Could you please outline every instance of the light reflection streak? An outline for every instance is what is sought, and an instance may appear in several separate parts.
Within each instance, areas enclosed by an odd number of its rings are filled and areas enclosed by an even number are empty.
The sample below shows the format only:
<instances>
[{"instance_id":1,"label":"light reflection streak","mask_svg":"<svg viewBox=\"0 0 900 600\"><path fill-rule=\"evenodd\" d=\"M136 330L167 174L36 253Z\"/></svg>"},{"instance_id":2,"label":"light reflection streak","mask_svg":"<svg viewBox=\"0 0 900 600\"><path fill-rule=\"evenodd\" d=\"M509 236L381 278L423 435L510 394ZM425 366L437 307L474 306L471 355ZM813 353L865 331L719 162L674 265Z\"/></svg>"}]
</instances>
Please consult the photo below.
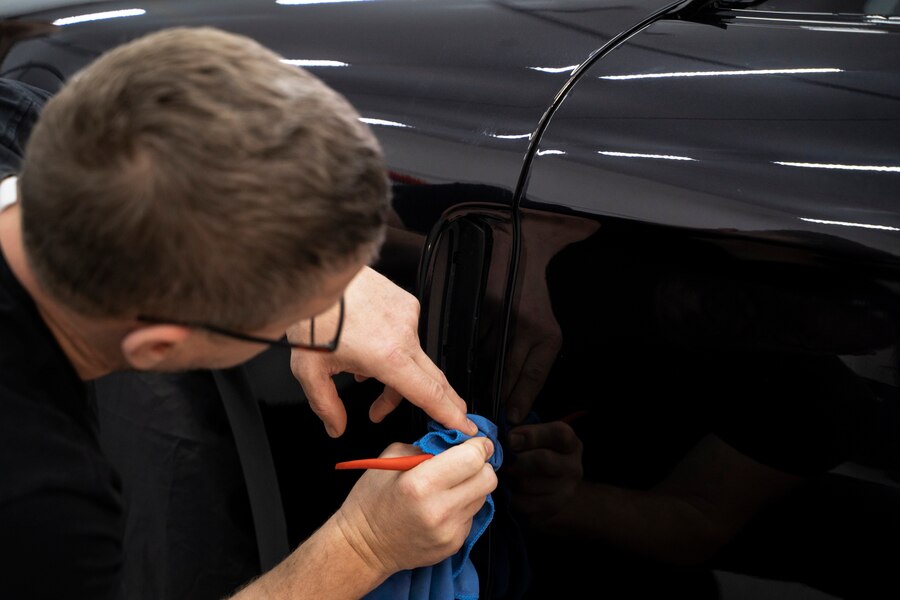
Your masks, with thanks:
<instances>
[{"instance_id":1,"label":"light reflection streak","mask_svg":"<svg viewBox=\"0 0 900 600\"><path fill-rule=\"evenodd\" d=\"M612 80L653 79L661 78L694 77L735 76L773 75L800 74L839 73L844 69L832 68L795 68L793 69L764 69L742 70L704 71L680 72L655 73L622 75L600 76L599 79Z\"/></svg>"},{"instance_id":2,"label":"light reflection streak","mask_svg":"<svg viewBox=\"0 0 900 600\"><path fill-rule=\"evenodd\" d=\"M52 25L63 26L79 23L92 21L125 17L138 16L146 14L146 10L142 9L124 9L122 10L108 11L61 18L54 21Z\"/></svg>"},{"instance_id":3,"label":"light reflection streak","mask_svg":"<svg viewBox=\"0 0 900 600\"><path fill-rule=\"evenodd\" d=\"M500 139L510 139L508 140L517 139L530 139L531 135L530 133L522 134L501 134L489 133L488 135L495 138Z\"/></svg>"},{"instance_id":4,"label":"light reflection streak","mask_svg":"<svg viewBox=\"0 0 900 600\"><path fill-rule=\"evenodd\" d=\"M559 67L526 67L529 69L542 72L549 73L570 73L576 69L580 65L569 65L571 66Z\"/></svg>"},{"instance_id":5,"label":"light reflection streak","mask_svg":"<svg viewBox=\"0 0 900 600\"><path fill-rule=\"evenodd\" d=\"M282 5L308 5L321 4L334 3L357 2L365 2L371 0L276 0L276 3Z\"/></svg>"},{"instance_id":6,"label":"light reflection streak","mask_svg":"<svg viewBox=\"0 0 900 600\"><path fill-rule=\"evenodd\" d=\"M697 159L682 156L672 155L649 154L639 153L633 153L609 151L598 151L598 153L607 156L633 158L640 158L659 159L683 161L696 161Z\"/></svg>"},{"instance_id":7,"label":"light reflection streak","mask_svg":"<svg viewBox=\"0 0 900 600\"><path fill-rule=\"evenodd\" d=\"M884 34L889 33L884 30L861 28L863 27L836 27L814 26L801 26L799 28L814 31L834 32L847 33L857 33L880 34Z\"/></svg>"},{"instance_id":8,"label":"light reflection streak","mask_svg":"<svg viewBox=\"0 0 900 600\"><path fill-rule=\"evenodd\" d=\"M768 21L783 22L792 24L801 23L805 23L827 25L838 25L851 26L858 24L852 21L846 22L806 19L784 18L769 17L747 16L737 16L736 19L760 21Z\"/></svg>"},{"instance_id":9,"label":"light reflection streak","mask_svg":"<svg viewBox=\"0 0 900 600\"><path fill-rule=\"evenodd\" d=\"M346 67L351 66L347 63L333 60L293 59L281 59L281 62L290 65L304 67Z\"/></svg>"},{"instance_id":10,"label":"light reflection streak","mask_svg":"<svg viewBox=\"0 0 900 600\"><path fill-rule=\"evenodd\" d=\"M375 125L392 127L407 128L412 128L412 126L398 122L393 121L374 118L370 118L360 117L359 119L360 121L370 125Z\"/></svg>"},{"instance_id":11,"label":"light reflection streak","mask_svg":"<svg viewBox=\"0 0 900 600\"><path fill-rule=\"evenodd\" d=\"M874 165L858 165L840 164L818 163L795 162L773 161L773 164L785 166L804 168L811 168L835 170L861 171L884 172L900 172L900 166Z\"/></svg>"},{"instance_id":12,"label":"light reflection streak","mask_svg":"<svg viewBox=\"0 0 900 600\"><path fill-rule=\"evenodd\" d=\"M896 227L881 225L860 223L824 220L809 218L802 218L801 216L800 220L813 223L829 225L833 225L853 227L891 231L900 231L900 228Z\"/></svg>"}]
</instances>

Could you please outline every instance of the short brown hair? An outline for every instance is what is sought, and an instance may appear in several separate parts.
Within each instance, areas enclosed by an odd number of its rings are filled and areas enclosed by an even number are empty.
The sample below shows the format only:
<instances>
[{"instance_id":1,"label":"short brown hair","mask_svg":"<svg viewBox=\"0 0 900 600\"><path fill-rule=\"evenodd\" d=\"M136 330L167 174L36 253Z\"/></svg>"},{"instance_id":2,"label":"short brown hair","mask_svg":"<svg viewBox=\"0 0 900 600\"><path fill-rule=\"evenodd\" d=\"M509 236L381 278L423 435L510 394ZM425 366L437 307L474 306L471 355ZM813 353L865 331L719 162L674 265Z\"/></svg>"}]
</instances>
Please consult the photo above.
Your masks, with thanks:
<instances>
[{"instance_id":1,"label":"short brown hair","mask_svg":"<svg viewBox=\"0 0 900 600\"><path fill-rule=\"evenodd\" d=\"M20 177L25 248L33 271L50 294L70 307L91 316L132 316L143 314L245 328L260 327L315 289L325 270L372 258L381 243L389 204L389 189L381 151L372 133L345 99L309 73L281 62L278 56L249 38L209 28L175 28L153 33L109 51L72 78L45 107L28 143Z\"/></svg>"}]
</instances>

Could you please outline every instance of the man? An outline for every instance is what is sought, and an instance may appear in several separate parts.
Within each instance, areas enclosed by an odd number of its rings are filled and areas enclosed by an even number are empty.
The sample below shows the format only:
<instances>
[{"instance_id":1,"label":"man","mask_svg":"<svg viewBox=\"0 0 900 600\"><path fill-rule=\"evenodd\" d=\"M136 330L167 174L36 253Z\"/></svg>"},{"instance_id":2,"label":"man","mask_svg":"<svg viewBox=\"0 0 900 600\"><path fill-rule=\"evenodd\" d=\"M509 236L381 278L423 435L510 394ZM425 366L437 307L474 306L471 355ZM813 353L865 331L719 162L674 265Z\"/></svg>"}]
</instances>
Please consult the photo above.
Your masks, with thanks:
<instances>
[{"instance_id":1,"label":"man","mask_svg":"<svg viewBox=\"0 0 900 600\"><path fill-rule=\"evenodd\" d=\"M150 35L109 52L73 78L44 108L30 136L18 176L4 179L0 191L0 523L4 543L0 565L4 597L112 598L121 566L121 511L116 476L97 444L96 417L82 383L122 369L168 371L227 367L245 361L286 331L298 350L293 362L314 407L332 436L342 434L346 417L328 376L342 369L383 380L388 386L370 414L382 419L405 395L445 425L474 434L463 405L437 369L404 337L366 341L362 320L347 321L340 352L326 354L330 340L346 288L390 295L390 285L366 269L381 245L389 199L380 148L346 101L311 75L280 63L278 57L248 39L210 29L173 29ZM497 482L486 460L493 450L485 438L474 438L407 472L367 472L337 512L279 566L242 589L234 598L357 598L397 570L433 564L455 552L466 538L473 516ZM18 150L12 141L42 98L27 89L12 105L15 118L7 124L2 155L9 174ZM415 449L398 443L386 455L411 454Z\"/></svg>"}]
</instances>

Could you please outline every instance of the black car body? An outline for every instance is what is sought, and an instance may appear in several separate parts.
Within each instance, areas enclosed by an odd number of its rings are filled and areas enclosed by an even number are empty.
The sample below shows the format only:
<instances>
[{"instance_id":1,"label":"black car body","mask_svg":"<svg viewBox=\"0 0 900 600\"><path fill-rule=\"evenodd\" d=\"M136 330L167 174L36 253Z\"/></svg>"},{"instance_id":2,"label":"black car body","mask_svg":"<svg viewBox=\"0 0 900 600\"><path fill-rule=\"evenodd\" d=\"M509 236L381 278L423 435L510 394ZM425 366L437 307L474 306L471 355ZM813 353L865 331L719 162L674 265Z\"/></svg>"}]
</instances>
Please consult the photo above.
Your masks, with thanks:
<instances>
[{"instance_id":1,"label":"black car body","mask_svg":"<svg viewBox=\"0 0 900 600\"><path fill-rule=\"evenodd\" d=\"M52 91L98 53L146 32L163 27L210 25L251 36L344 94L371 126L384 147L394 187L395 223L377 268L422 301L421 342L474 412L492 418L506 431L513 423L567 420L582 445L583 478L615 488L664 495L666 483L712 434L751 461L788 477L770 489L740 471L719 471L704 484L722 486L751 506L729 538L715 540L712 553L695 556L677 540L660 540L648 559L626 542L603 540L591 533L608 507L572 507L586 518L583 534L541 529L540 517L522 518L514 499L523 482L501 478L498 517L476 554L484 598L573 597L579 585L590 585L591 596L649 597L663 589L692 598L714 593L708 569L805 584L784 589L785 597L814 597L813 587L838 597L895 597L900 587L893 574L900 517L900 402L897 354L900 337L900 7L896 2L804 0L690 2L574 0L443 1L142 0L6 9L1 73ZM326 514L351 482L327 472L334 458L372 453L395 438L414 439L425 421L408 407L380 429L353 418L346 440L321 456L319 489L333 490L321 510ZM290 525L309 496L290 481L295 462L290 420L267 424ZM247 366L253 398L281 404L300 394L276 351ZM346 381L342 392L363 408L378 390ZM773 589L719 578L746 592L768 597ZM291 530L294 543L314 526L317 516ZM650 538L658 511L635 519L645 525ZM125 11L81 21L75 17Z\"/></svg>"}]
</instances>

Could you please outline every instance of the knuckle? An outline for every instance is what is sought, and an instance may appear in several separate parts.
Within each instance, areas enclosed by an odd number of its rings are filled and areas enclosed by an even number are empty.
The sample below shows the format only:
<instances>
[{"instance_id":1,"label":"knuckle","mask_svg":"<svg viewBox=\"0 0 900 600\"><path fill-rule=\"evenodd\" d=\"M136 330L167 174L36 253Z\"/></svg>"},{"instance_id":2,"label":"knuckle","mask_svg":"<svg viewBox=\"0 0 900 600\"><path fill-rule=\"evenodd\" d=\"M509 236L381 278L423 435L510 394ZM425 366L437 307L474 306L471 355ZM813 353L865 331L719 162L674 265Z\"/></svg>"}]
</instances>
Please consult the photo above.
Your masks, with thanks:
<instances>
[{"instance_id":1,"label":"knuckle","mask_svg":"<svg viewBox=\"0 0 900 600\"><path fill-rule=\"evenodd\" d=\"M396 455L400 455L401 453L407 446L406 444L399 442L393 442L386 447L384 454Z\"/></svg>"},{"instance_id":2,"label":"knuckle","mask_svg":"<svg viewBox=\"0 0 900 600\"><path fill-rule=\"evenodd\" d=\"M450 387L449 381L446 376L445 372L438 370L438 378L439 384L442 389L449 389Z\"/></svg>"},{"instance_id":3,"label":"knuckle","mask_svg":"<svg viewBox=\"0 0 900 600\"><path fill-rule=\"evenodd\" d=\"M471 519L465 525L465 527L459 528L454 535L450 536L448 540L448 545L453 553L458 552L462 547L467 537L468 532L471 528Z\"/></svg>"},{"instance_id":4,"label":"knuckle","mask_svg":"<svg viewBox=\"0 0 900 600\"><path fill-rule=\"evenodd\" d=\"M536 446L535 431L534 426L525 425L516 429L516 435L521 436L520 440L524 448L532 448Z\"/></svg>"},{"instance_id":5,"label":"knuckle","mask_svg":"<svg viewBox=\"0 0 900 600\"><path fill-rule=\"evenodd\" d=\"M464 541L464 536L461 542L459 532L458 532L448 528L442 528L436 538L436 543L441 550L441 555L451 555L458 551Z\"/></svg>"},{"instance_id":6,"label":"knuckle","mask_svg":"<svg viewBox=\"0 0 900 600\"><path fill-rule=\"evenodd\" d=\"M490 465L486 463L481 472L482 479L484 480L484 484L487 494L493 491L497 488L498 482L498 478L496 473Z\"/></svg>"},{"instance_id":7,"label":"knuckle","mask_svg":"<svg viewBox=\"0 0 900 600\"><path fill-rule=\"evenodd\" d=\"M521 379L532 382L542 383L545 378L545 369L541 366L532 364L523 369L521 375Z\"/></svg>"},{"instance_id":8,"label":"knuckle","mask_svg":"<svg viewBox=\"0 0 900 600\"><path fill-rule=\"evenodd\" d=\"M571 442L571 446L574 452L581 454L583 450L583 444L580 438L572 432L573 438Z\"/></svg>"},{"instance_id":9,"label":"knuckle","mask_svg":"<svg viewBox=\"0 0 900 600\"><path fill-rule=\"evenodd\" d=\"M403 306L402 308L407 311L414 315L417 322L419 316L421 307L419 300L413 295L408 293L404 295Z\"/></svg>"},{"instance_id":10,"label":"knuckle","mask_svg":"<svg viewBox=\"0 0 900 600\"><path fill-rule=\"evenodd\" d=\"M558 457L559 455L554 451L542 449L536 452L536 465L542 473L549 474L554 473L559 464Z\"/></svg>"},{"instance_id":11,"label":"knuckle","mask_svg":"<svg viewBox=\"0 0 900 600\"><path fill-rule=\"evenodd\" d=\"M404 366L408 360L408 356L404 348L404 347L394 344L386 347L382 352L382 354L389 367L394 368L400 368Z\"/></svg>"},{"instance_id":12,"label":"knuckle","mask_svg":"<svg viewBox=\"0 0 900 600\"><path fill-rule=\"evenodd\" d=\"M460 449L461 460L465 466L470 468L473 472L481 468L481 466L485 464L485 453L483 449L483 443L479 442L480 443L466 443L459 447Z\"/></svg>"},{"instance_id":13,"label":"knuckle","mask_svg":"<svg viewBox=\"0 0 900 600\"><path fill-rule=\"evenodd\" d=\"M554 422L554 427L559 438L561 447L566 450L581 453L583 446L582 441L571 426L562 422Z\"/></svg>"},{"instance_id":14,"label":"knuckle","mask_svg":"<svg viewBox=\"0 0 900 600\"><path fill-rule=\"evenodd\" d=\"M416 476L401 478L398 483L400 492L405 497L413 501L418 503L428 498L431 486L428 478L420 474Z\"/></svg>"},{"instance_id":15,"label":"knuckle","mask_svg":"<svg viewBox=\"0 0 900 600\"><path fill-rule=\"evenodd\" d=\"M320 418L328 417L332 416L336 412L332 406L328 403L320 400L315 400L310 397L309 400L309 405L312 411Z\"/></svg>"},{"instance_id":16,"label":"knuckle","mask_svg":"<svg viewBox=\"0 0 900 600\"><path fill-rule=\"evenodd\" d=\"M563 337L561 333L557 330L550 334L545 337L545 342L547 346L551 351L556 352L560 350L562 346L563 341Z\"/></svg>"},{"instance_id":17,"label":"knuckle","mask_svg":"<svg viewBox=\"0 0 900 600\"><path fill-rule=\"evenodd\" d=\"M438 538L440 534L440 528L441 522L434 512L425 511L421 511L419 518L421 525L427 530L434 539Z\"/></svg>"},{"instance_id":18,"label":"knuckle","mask_svg":"<svg viewBox=\"0 0 900 600\"><path fill-rule=\"evenodd\" d=\"M441 382L433 379L429 379L427 384L428 390L428 395L436 399L441 399L444 395L444 388Z\"/></svg>"},{"instance_id":19,"label":"knuckle","mask_svg":"<svg viewBox=\"0 0 900 600\"><path fill-rule=\"evenodd\" d=\"M577 485L577 481L580 481L584 477L583 465L579 461L574 467L573 471L574 479L573 486L572 484L573 490Z\"/></svg>"}]
</instances>

